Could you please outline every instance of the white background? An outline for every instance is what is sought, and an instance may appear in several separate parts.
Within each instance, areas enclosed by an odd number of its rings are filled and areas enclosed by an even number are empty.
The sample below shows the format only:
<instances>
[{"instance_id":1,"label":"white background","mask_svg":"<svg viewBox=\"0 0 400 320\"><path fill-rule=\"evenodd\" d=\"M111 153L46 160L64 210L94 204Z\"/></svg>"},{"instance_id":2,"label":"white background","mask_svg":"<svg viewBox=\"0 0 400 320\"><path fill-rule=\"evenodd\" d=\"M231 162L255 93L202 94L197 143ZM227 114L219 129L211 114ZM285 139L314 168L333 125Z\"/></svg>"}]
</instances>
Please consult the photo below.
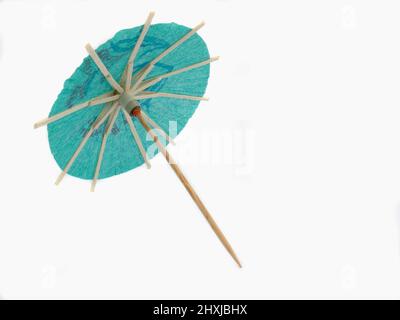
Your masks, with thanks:
<instances>
[{"instance_id":1,"label":"white background","mask_svg":"<svg viewBox=\"0 0 400 320\"><path fill-rule=\"evenodd\" d=\"M5 298L315 298L400 298L400 25L398 1L258 1L222 0L216 1L46 1L0 0L0 140L0 297ZM151 171L142 168L99 182L95 193L89 193L90 182L69 177L57 188L53 185L59 171L48 147L46 128L32 130L33 123L47 115L63 84L86 55L84 45L89 41L96 47L122 29L142 24L150 10L156 10L155 22L176 22L190 27L205 19L206 25L199 33L205 39L212 55L221 55L221 60L213 64L207 94L211 100L202 104L171 150L238 253L245 268L236 267L162 157L155 157Z\"/></svg>"}]
</instances>

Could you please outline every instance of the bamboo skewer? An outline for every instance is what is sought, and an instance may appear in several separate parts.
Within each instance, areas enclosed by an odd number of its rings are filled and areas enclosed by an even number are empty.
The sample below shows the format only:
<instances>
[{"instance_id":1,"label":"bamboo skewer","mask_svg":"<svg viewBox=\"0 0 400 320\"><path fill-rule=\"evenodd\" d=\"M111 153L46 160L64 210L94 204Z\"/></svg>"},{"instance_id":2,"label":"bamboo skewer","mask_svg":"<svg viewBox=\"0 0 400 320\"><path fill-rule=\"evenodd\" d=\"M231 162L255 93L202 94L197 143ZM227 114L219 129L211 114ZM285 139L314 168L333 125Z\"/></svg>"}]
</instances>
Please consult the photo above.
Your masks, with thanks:
<instances>
[{"instance_id":1,"label":"bamboo skewer","mask_svg":"<svg viewBox=\"0 0 400 320\"><path fill-rule=\"evenodd\" d=\"M71 107L64 111L50 117L41 120L35 123L34 126L35 129L53 122L58 120L64 117L80 110L84 108L93 106L113 101L117 100L120 96L119 94L111 96L112 92L110 92L97 97L90 100Z\"/></svg>"},{"instance_id":2,"label":"bamboo skewer","mask_svg":"<svg viewBox=\"0 0 400 320\"><path fill-rule=\"evenodd\" d=\"M141 109L141 113L142 115L145 119L153 128L158 130L164 137L166 140L174 145L176 144L172 137L171 137L155 122L142 110Z\"/></svg>"},{"instance_id":3,"label":"bamboo skewer","mask_svg":"<svg viewBox=\"0 0 400 320\"><path fill-rule=\"evenodd\" d=\"M114 89L120 93L123 93L123 89L118 82L115 81L115 80L100 58L96 52L89 43L85 47L87 51L103 75L109 83Z\"/></svg>"},{"instance_id":4,"label":"bamboo skewer","mask_svg":"<svg viewBox=\"0 0 400 320\"><path fill-rule=\"evenodd\" d=\"M207 101L210 99L206 97L193 96L178 94L169 93L155 92L147 92L145 91L140 94L141 95L137 95L136 94L135 99L140 100L154 98L162 97L178 99L194 100L199 101Z\"/></svg>"},{"instance_id":5,"label":"bamboo skewer","mask_svg":"<svg viewBox=\"0 0 400 320\"><path fill-rule=\"evenodd\" d=\"M139 92L153 85L163 79L169 77L182 73L186 71L206 65L218 60L220 56L216 56L204 61L179 69L169 72L164 74L158 75L154 78L147 81L143 83L143 85L139 87L136 91Z\"/></svg>"},{"instance_id":6,"label":"bamboo skewer","mask_svg":"<svg viewBox=\"0 0 400 320\"><path fill-rule=\"evenodd\" d=\"M196 204L207 221L212 229L215 233L223 245L232 257L239 267L241 267L241 264L239 260L232 247L218 226L197 194L179 167L175 162L158 138L152 131L142 115L142 111L138 108L134 113L139 120L142 125L145 129L152 137L157 146L160 151L164 156L171 167L179 179L186 189L193 200Z\"/></svg>"},{"instance_id":7,"label":"bamboo skewer","mask_svg":"<svg viewBox=\"0 0 400 320\"><path fill-rule=\"evenodd\" d=\"M148 159L147 155L140 138L138 134L134 124L130 116L126 110L124 109L126 108L122 108L122 111L126 119L132 134L140 152L144 161L145 161L146 165L146 166L149 170L151 167L151 165Z\"/></svg>"},{"instance_id":8,"label":"bamboo skewer","mask_svg":"<svg viewBox=\"0 0 400 320\"><path fill-rule=\"evenodd\" d=\"M136 57L140 47L149 28L155 13L154 12L150 12L144 24L140 35L128 60L127 67L126 75L125 90L128 90L131 86L132 74L134 61Z\"/></svg>"},{"instance_id":9,"label":"bamboo skewer","mask_svg":"<svg viewBox=\"0 0 400 320\"><path fill-rule=\"evenodd\" d=\"M92 182L90 191L93 192L95 191L95 188L99 174L101 167L105 149L107 142L108 137L111 132L112 129L117 118L120 108L121 107L117 107L112 115L108 118L108 122L106 126L101 145L97 163L96 166L95 173Z\"/></svg>"},{"instance_id":10,"label":"bamboo skewer","mask_svg":"<svg viewBox=\"0 0 400 320\"><path fill-rule=\"evenodd\" d=\"M86 134L78 147L68 162L64 169L60 174L57 179L55 183L57 185L61 182L64 177L69 170L72 165L83 148L92 134L107 118L110 114L116 107L118 103L119 102L115 102L112 107L107 110L105 109L102 111Z\"/></svg>"}]
</instances>

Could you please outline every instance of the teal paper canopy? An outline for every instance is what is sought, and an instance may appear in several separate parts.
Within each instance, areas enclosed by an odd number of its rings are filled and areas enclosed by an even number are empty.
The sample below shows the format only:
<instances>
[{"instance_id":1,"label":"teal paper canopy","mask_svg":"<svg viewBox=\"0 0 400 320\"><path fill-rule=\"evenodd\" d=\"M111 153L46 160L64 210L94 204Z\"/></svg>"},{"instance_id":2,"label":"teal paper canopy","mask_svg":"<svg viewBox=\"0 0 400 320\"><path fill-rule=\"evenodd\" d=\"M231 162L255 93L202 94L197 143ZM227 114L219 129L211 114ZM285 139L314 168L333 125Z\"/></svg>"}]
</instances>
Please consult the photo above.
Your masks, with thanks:
<instances>
[{"instance_id":1,"label":"teal paper canopy","mask_svg":"<svg viewBox=\"0 0 400 320\"><path fill-rule=\"evenodd\" d=\"M107 104L101 104L82 109L54 122L48 124L48 137L51 151L59 167L63 170L93 123ZM98 179L105 178L120 174L142 165L144 161L134 140L128 124L123 114L120 111L108 138ZM113 90L89 55L68 80L64 82L64 87L53 106L49 116L53 116L71 107ZM198 107L199 101L160 97L155 98L139 100L141 109L168 134L170 120L178 135ZM184 26L173 23L151 25L145 37L134 62L133 73L135 75L152 60L191 30ZM115 80L120 81L129 57L143 27L143 26L133 28L120 31L112 38L97 48L96 52ZM155 64L152 70L144 79L151 79L159 75L179 69L209 59L209 53L206 45L199 35L195 34ZM179 94L202 97L205 92L210 70L209 64L165 78L147 89L149 91ZM94 131L68 171L70 175L84 179L92 179L95 171L106 123L103 123L98 129ZM149 150L148 154L149 159L159 152L157 148L149 148L154 142L147 134L136 118L132 118L144 147Z\"/></svg>"}]
</instances>

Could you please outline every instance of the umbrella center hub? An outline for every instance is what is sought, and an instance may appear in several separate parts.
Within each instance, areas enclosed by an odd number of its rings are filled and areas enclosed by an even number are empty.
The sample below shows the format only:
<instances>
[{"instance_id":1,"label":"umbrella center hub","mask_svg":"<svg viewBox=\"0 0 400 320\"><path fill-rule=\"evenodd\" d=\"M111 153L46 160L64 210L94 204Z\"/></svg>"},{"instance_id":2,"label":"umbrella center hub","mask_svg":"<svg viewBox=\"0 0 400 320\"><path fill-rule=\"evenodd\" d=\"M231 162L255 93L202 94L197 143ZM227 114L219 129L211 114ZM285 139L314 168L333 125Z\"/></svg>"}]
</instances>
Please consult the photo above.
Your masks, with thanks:
<instances>
[{"instance_id":1,"label":"umbrella center hub","mask_svg":"<svg viewBox=\"0 0 400 320\"><path fill-rule=\"evenodd\" d=\"M123 92L125 93L122 93L119 99L119 104L120 102L121 107L125 108L128 113L132 113L131 112L135 107L139 107L140 105L138 101L136 100L132 94L128 92Z\"/></svg>"}]
</instances>

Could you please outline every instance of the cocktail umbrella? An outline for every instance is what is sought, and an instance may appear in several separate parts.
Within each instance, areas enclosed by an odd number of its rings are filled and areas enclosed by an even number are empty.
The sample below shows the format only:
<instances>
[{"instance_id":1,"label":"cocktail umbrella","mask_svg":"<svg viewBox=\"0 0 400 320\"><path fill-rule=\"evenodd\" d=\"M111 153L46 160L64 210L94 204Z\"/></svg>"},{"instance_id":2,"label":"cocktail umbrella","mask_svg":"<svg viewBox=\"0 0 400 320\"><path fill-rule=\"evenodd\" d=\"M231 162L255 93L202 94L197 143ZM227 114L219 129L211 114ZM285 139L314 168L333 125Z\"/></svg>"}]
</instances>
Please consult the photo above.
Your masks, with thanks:
<instances>
[{"instance_id":1,"label":"cocktail umbrella","mask_svg":"<svg viewBox=\"0 0 400 320\"><path fill-rule=\"evenodd\" d=\"M51 151L57 163L62 170L56 181L57 186L67 174L84 179L92 179L91 191L94 191L97 180L120 174L144 164L150 169L150 159L160 151L180 180L224 246L239 266L241 265L231 246L183 173L166 149L168 143L175 143L166 130L171 123L176 125L176 134L181 131L195 111L200 101L208 99L203 97L209 76L209 64L219 57L210 58L206 45L197 32L205 23L201 23L192 29L173 23L150 25L155 13L151 12L143 26L120 31L111 39L94 50L89 44L85 47L89 54L70 78L64 82L64 87L53 106L48 117L36 123L35 128L47 125Z\"/></svg>"}]
</instances>

